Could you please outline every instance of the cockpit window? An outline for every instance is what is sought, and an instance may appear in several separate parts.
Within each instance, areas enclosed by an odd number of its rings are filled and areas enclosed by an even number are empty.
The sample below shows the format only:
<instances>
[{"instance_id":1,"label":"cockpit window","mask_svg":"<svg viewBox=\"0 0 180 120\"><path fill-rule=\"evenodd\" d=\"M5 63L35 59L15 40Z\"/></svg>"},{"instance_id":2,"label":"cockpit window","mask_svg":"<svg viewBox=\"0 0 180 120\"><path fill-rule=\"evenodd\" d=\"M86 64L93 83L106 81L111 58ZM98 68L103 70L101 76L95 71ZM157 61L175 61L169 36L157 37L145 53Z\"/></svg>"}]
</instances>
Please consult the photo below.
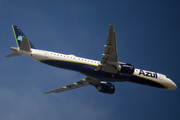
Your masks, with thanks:
<instances>
[{"instance_id":1,"label":"cockpit window","mask_svg":"<svg viewBox=\"0 0 180 120\"><path fill-rule=\"evenodd\" d=\"M161 74L160 75L159 73L158 78L161 79L167 78L165 75Z\"/></svg>"}]
</instances>

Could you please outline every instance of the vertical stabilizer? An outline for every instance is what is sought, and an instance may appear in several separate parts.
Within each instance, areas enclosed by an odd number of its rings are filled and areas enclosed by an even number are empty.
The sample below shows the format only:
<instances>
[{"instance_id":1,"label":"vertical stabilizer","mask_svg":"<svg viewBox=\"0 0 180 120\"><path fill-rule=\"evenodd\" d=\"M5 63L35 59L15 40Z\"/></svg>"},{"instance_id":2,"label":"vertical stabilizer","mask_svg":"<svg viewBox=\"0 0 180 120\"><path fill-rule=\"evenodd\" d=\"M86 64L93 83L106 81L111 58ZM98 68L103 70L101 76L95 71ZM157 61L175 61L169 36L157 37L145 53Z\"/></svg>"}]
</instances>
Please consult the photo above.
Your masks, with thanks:
<instances>
[{"instance_id":1,"label":"vertical stabilizer","mask_svg":"<svg viewBox=\"0 0 180 120\"><path fill-rule=\"evenodd\" d=\"M12 27L16 41L17 45L17 47L20 47L22 42L23 37L27 37L26 36L21 30L18 26L12 25ZM31 48L35 49L35 48L29 40L30 46Z\"/></svg>"}]
</instances>

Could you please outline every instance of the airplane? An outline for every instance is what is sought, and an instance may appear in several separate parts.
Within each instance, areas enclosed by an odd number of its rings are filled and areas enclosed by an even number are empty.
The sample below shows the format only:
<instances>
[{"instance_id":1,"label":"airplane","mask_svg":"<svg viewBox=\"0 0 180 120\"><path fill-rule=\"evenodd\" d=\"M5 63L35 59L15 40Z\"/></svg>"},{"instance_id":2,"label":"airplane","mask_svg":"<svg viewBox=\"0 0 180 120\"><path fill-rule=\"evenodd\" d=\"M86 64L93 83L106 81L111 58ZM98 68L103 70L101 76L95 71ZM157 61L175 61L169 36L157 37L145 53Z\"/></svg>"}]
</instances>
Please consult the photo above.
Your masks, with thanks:
<instances>
[{"instance_id":1,"label":"airplane","mask_svg":"<svg viewBox=\"0 0 180 120\"><path fill-rule=\"evenodd\" d=\"M78 57L74 55L70 55L64 54L48 51L37 49L36 49L26 36L21 30L18 26L12 25L12 27L17 45L17 47L12 47L10 48L16 52L14 52L5 56L6 57L13 57L21 55L23 55L38 61L45 64L60 68L76 71L88 76L83 79L76 82L60 88L43 93L45 94L52 93L56 93L77 88L85 86L90 85L94 86L99 92L110 94L114 94L116 88L114 84L110 83L113 82L131 82L149 86L166 89L172 90L177 88L176 84L170 79L168 78L163 74L159 73L136 68L132 65L128 63L119 62L118 59L117 47L115 30L114 29L113 25L110 24L109 32L105 47L104 53L102 54L103 56L101 61L98 61L90 59Z\"/></svg>"}]
</instances>

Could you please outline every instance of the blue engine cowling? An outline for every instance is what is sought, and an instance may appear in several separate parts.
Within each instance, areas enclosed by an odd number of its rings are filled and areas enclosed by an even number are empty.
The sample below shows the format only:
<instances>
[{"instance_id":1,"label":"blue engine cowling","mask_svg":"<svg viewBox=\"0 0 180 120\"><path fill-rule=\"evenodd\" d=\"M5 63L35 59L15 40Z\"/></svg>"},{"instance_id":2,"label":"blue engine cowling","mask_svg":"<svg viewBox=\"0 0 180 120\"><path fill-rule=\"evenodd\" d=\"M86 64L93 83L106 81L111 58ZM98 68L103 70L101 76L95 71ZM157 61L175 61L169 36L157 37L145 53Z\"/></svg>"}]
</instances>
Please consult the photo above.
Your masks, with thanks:
<instances>
[{"instance_id":1,"label":"blue engine cowling","mask_svg":"<svg viewBox=\"0 0 180 120\"><path fill-rule=\"evenodd\" d=\"M101 82L100 84L95 87L97 88L99 92L110 94L114 94L115 90L115 85L111 84L113 83L105 82Z\"/></svg>"},{"instance_id":2,"label":"blue engine cowling","mask_svg":"<svg viewBox=\"0 0 180 120\"><path fill-rule=\"evenodd\" d=\"M119 64L120 69L120 73L129 74L133 74L134 72L134 68L135 70L134 66L128 63L124 64Z\"/></svg>"}]
</instances>

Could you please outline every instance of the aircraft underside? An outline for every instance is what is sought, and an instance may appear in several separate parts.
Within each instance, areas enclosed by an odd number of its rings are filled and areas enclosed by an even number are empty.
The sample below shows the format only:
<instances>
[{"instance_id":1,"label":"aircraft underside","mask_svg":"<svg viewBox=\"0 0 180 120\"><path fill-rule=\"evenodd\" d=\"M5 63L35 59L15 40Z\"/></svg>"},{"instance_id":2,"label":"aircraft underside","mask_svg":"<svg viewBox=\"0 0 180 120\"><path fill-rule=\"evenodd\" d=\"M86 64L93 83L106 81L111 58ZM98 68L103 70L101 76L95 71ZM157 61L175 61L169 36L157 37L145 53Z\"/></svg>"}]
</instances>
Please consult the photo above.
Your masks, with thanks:
<instances>
[{"instance_id":1,"label":"aircraft underside","mask_svg":"<svg viewBox=\"0 0 180 120\"><path fill-rule=\"evenodd\" d=\"M125 74L119 74L121 73L115 74L113 74L105 72L99 71L95 71L96 67L96 66L87 65L83 64L69 62L56 60L42 60L41 62L52 66L60 68L67 69L79 72L87 76L91 77L100 81L104 81L119 82L126 82L124 81L136 83L144 85L152 86L155 87L162 88L166 89L167 87L156 82L151 81L137 76Z\"/></svg>"},{"instance_id":2,"label":"aircraft underside","mask_svg":"<svg viewBox=\"0 0 180 120\"><path fill-rule=\"evenodd\" d=\"M100 92L104 93L113 94L115 91L115 87L116 86L109 82L131 82L150 86L167 89L176 89L177 87L175 83L164 75L159 73L149 71L140 69L134 69L136 68L132 65L128 63L123 63L118 61L118 60L116 37L114 28L111 24L109 30L108 38L105 45L103 46L105 47L102 59L101 61L97 61L89 59L73 56L75 55L68 55L42 50L40 50L36 49L25 35L20 29L18 26L12 26L14 32L15 38L17 45L17 47L12 47L10 48L16 52L14 52L5 56L6 57L13 57L21 55L24 55L28 57L46 64L56 67L75 71L79 72L87 76L87 77L76 82L57 89L46 92L44 93L55 93L73 89L81 87L88 85L93 85Z\"/></svg>"},{"instance_id":3,"label":"aircraft underside","mask_svg":"<svg viewBox=\"0 0 180 120\"><path fill-rule=\"evenodd\" d=\"M67 69L79 72L87 76L97 79L101 81L101 80L104 81L127 81L130 77L129 75L119 74L113 74L101 71L96 71L94 70L98 67L96 66L95 66L84 64L70 62L55 60L40 60L40 62L56 67L63 68L63 69Z\"/></svg>"}]
</instances>

